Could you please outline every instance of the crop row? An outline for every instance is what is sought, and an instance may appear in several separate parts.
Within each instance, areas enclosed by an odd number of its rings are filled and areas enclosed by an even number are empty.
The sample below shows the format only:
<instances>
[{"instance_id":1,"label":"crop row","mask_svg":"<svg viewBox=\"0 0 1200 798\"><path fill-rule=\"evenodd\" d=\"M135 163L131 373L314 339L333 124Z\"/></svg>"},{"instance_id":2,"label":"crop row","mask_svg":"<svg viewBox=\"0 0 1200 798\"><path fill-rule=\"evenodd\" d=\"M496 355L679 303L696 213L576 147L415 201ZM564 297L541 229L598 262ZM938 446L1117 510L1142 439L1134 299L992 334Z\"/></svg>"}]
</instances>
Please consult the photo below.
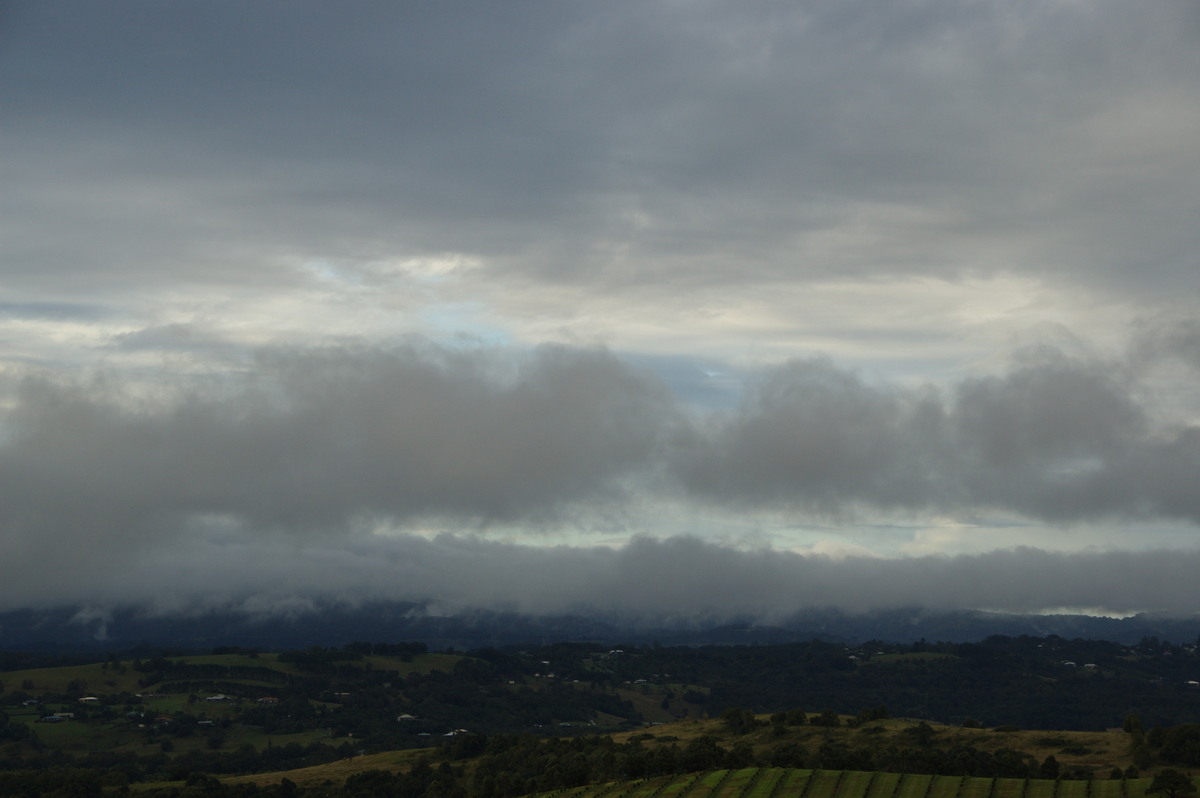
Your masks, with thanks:
<instances>
[{"instance_id":1,"label":"crop row","mask_svg":"<svg viewBox=\"0 0 1200 798\"><path fill-rule=\"evenodd\" d=\"M649 778L633 782L596 784L543 795L537 798L1145 798L1150 779L1086 781L1031 780L1008 778L983 778L873 772L771 768L745 768Z\"/></svg>"}]
</instances>

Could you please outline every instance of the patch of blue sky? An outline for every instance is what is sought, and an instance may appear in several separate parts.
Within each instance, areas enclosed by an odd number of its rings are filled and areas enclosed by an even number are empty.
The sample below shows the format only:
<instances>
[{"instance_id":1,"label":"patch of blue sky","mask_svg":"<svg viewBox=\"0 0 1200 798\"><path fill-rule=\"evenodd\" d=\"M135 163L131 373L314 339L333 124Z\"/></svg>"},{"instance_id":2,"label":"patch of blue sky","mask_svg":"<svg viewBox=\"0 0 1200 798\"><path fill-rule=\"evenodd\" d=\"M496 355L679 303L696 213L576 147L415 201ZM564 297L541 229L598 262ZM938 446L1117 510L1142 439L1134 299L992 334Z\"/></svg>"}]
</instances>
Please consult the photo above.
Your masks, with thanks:
<instances>
[{"instance_id":1,"label":"patch of blue sky","mask_svg":"<svg viewBox=\"0 0 1200 798\"><path fill-rule=\"evenodd\" d=\"M310 259L303 262L300 267L303 271L308 273L319 281L329 283L359 282L353 273L341 268L327 260Z\"/></svg>"},{"instance_id":2,"label":"patch of blue sky","mask_svg":"<svg viewBox=\"0 0 1200 798\"><path fill-rule=\"evenodd\" d=\"M435 303L423 307L419 316L419 327L425 336L444 345L456 347L509 347L518 343L509 331L487 321L488 312L483 302L465 301Z\"/></svg>"},{"instance_id":3,"label":"patch of blue sky","mask_svg":"<svg viewBox=\"0 0 1200 798\"><path fill-rule=\"evenodd\" d=\"M809 524L785 524L768 527L767 533L774 548L793 551L799 553L836 557L859 556L885 558L903 556L905 548L925 525L917 523L912 524L890 523L868 523L863 522L848 526Z\"/></svg>"},{"instance_id":4,"label":"patch of blue sky","mask_svg":"<svg viewBox=\"0 0 1200 798\"><path fill-rule=\"evenodd\" d=\"M701 410L731 410L741 402L748 376L745 371L731 365L687 356L661 355L625 352L618 352L618 356L633 367L652 372L686 404Z\"/></svg>"}]
</instances>

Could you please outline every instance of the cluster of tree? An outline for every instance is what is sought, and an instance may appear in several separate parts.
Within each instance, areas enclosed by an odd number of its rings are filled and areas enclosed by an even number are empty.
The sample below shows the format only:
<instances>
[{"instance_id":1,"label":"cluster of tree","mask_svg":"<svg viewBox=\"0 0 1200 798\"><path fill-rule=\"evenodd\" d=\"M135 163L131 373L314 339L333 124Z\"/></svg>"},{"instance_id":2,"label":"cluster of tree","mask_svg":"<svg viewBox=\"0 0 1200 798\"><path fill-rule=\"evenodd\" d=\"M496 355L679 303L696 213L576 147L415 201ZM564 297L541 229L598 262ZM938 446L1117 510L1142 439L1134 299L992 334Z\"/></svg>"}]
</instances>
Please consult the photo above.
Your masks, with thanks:
<instances>
[{"instance_id":1,"label":"cluster of tree","mask_svg":"<svg viewBox=\"0 0 1200 798\"><path fill-rule=\"evenodd\" d=\"M1116 725L1130 708L1154 724L1169 725L1185 722L1200 713L1200 691L1188 689L1187 683L1200 677L1200 655L1194 645L1174 645L1148 637L1135 647L1107 641L1067 640L1058 637L994 636L978 643L932 643L922 640L908 645L874 642L851 646L821 641L775 645L682 647L626 646L617 649L588 643L560 643L524 651L488 651L492 661L525 673L549 669L559 676L612 687L628 683L701 685L708 690L685 689L692 699L702 699L709 714L718 714L728 706L746 706L757 712L772 712L781 705L825 705L847 714L854 707L887 704L897 714L955 723L974 718L989 726L1013 725L1025 728L1098 730Z\"/></svg>"},{"instance_id":2,"label":"cluster of tree","mask_svg":"<svg viewBox=\"0 0 1200 798\"><path fill-rule=\"evenodd\" d=\"M1098 730L1119 725L1124 714L1132 709L1153 724L1179 724L1200 715L1200 690L1190 689L1186 682L1200 678L1200 657L1193 646L1175 646L1150 639L1135 648L1109 642L997 636L978 643L956 644L919 642L906 646L873 642L853 647L819 641L803 644L685 648L627 648L618 657L599 652L583 653L559 646L555 653L561 659L575 658L555 667L618 681L678 682L709 687L706 707L711 714L730 706L746 706L757 712L770 712L782 705L825 705L847 714L857 707L887 704L896 715L928 718L958 724L972 717L989 726L1015 725L1022 728Z\"/></svg>"},{"instance_id":3,"label":"cluster of tree","mask_svg":"<svg viewBox=\"0 0 1200 798\"><path fill-rule=\"evenodd\" d=\"M28 725L20 723L12 723L7 713L0 711L0 742L11 742L28 743L35 746L39 746L36 735Z\"/></svg>"},{"instance_id":4,"label":"cluster of tree","mask_svg":"<svg viewBox=\"0 0 1200 798\"><path fill-rule=\"evenodd\" d=\"M1157 726L1144 735L1144 743L1150 748L1156 750L1158 758L1163 762L1192 768L1200 766L1200 724L1189 723L1167 728ZM1136 728L1133 732L1136 742L1141 736Z\"/></svg>"}]
</instances>

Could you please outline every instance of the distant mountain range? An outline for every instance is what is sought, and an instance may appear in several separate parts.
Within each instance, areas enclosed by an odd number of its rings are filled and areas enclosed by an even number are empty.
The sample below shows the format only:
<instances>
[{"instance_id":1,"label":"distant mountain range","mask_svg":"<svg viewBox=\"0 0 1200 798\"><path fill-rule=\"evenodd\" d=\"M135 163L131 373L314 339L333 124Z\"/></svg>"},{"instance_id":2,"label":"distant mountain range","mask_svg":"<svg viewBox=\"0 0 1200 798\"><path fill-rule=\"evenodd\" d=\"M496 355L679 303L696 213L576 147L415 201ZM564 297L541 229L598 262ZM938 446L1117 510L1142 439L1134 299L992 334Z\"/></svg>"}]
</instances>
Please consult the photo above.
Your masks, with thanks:
<instances>
[{"instance_id":1,"label":"distant mountain range","mask_svg":"<svg viewBox=\"0 0 1200 798\"><path fill-rule=\"evenodd\" d=\"M833 609L811 609L774 625L724 619L650 620L578 615L538 616L479 610L450 615L435 614L419 603L383 602L353 607L332 605L305 612L264 616L232 611L214 611L196 615L154 615L133 607L108 610L76 607L0 612L0 650L42 652L97 650L118 651L144 646L201 650L221 646L242 646L274 651L360 642L424 641L431 649L459 649L569 641L592 641L610 644L710 645L766 644L816 640L853 643L875 640L902 643L918 641L973 642L994 635L1078 638L1133 643L1150 636L1176 643L1195 642L1200 635L1200 617L1174 618L1139 615L1120 619L1082 615L1021 615L968 611L934 611L912 608L852 614Z\"/></svg>"}]
</instances>

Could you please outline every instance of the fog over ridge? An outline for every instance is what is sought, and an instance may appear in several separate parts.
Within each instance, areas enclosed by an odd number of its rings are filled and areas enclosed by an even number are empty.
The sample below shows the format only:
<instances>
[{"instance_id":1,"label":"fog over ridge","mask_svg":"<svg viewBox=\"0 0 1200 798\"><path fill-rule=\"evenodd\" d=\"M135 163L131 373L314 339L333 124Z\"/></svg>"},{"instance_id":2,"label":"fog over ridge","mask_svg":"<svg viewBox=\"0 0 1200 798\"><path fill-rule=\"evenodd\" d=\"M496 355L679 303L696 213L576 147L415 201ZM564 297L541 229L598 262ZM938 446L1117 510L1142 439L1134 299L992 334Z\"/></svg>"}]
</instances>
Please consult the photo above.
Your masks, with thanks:
<instances>
[{"instance_id":1,"label":"fog over ridge","mask_svg":"<svg viewBox=\"0 0 1200 798\"><path fill-rule=\"evenodd\" d=\"M351 607L380 600L417 602L433 614L454 615L480 609L536 616L576 615L615 619L634 624L692 624L695 620L779 624L809 609L835 608L851 614L914 606L935 612L968 609L1015 613L1074 610L1116 616L1145 613L1177 617L1195 616L1193 596L1184 579L1200 565L1200 553L1171 551L1061 553L1026 547L958 556L935 555L897 559L826 556L779 551L738 549L687 536L662 539L636 537L623 547L529 547L446 533L431 538L409 535L289 549L253 541L213 546L206 544L183 546L183 558L141 558L118 583L95 572L80 573L70 589L22 586L23 606L55 607L71 603L87 605L98 616L115 607L132 607L155 616L230 611L251 616L301 616L331 604ZM0 595L9 609L14 594L10 585Z\"/></svg>"}]
</instances>

